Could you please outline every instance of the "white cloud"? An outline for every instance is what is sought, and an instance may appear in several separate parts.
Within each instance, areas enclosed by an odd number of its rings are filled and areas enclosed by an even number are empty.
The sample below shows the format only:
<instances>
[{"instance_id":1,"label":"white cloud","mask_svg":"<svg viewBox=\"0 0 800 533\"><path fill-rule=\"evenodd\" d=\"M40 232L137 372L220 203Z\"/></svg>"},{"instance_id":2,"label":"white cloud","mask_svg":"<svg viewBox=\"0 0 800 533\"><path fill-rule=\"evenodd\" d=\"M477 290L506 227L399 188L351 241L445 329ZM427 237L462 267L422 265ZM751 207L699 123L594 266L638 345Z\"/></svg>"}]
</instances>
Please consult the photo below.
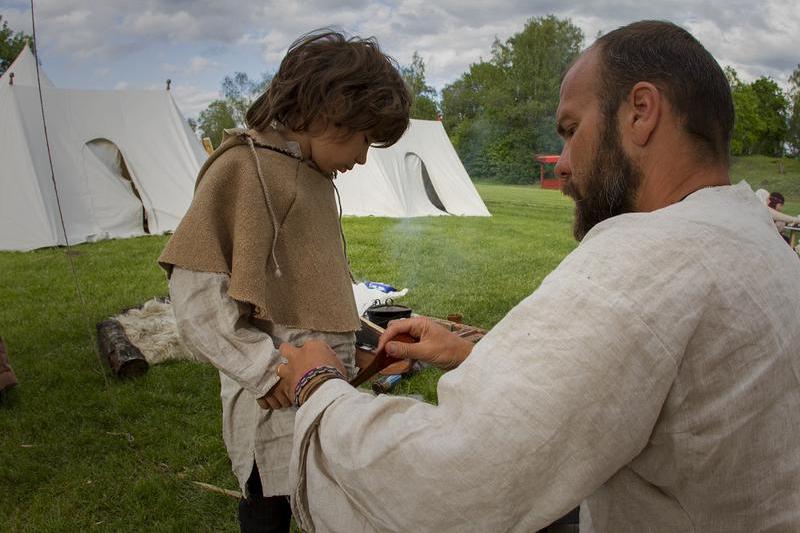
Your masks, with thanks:
<instances>
[{"instance_id":1,"label":"white cloud","mask_svg":"<svg viewBox=\"0 0 800 533\"><path fill-rule=\"evenodd\" d=\"M192 85L177 84L172 86L171 91L173 97L176 103L183 114L187 118L191 117L196 118L202 110L206 108L210 102L221 97L219 91L206 89Z\"/></svg>"},{"instance_id":2,"label":"white cloud","mask_svg":"<svg viewBox=\"0 0 800 533\"><path fill-rule=\"evenodd\" d=\"M198 56L194 56L183 66L179 66L172 63L162 63L159 68L164 72L170 74L178 74L188 76L195 74L197 74L209 69L218 67L219 63L204 57Z\"/></svg>"},{"instance_id":3,"label":"white cloud","mask_svg":"<svg viewBox=\"0 0 800 533\"><path fill-rule=\"evenodd\" d=\"M745 81L766 74L783 84L798 60L800 13L795 0L767 0L757 3L734 0L728 1L662 0L657 3L643 3L636 0L577 0L570 2L550 0L398 0L267 0L260 2L220 2L216 0L108 0L50 0L37 5L37 28L47 64L56 61L87 70L87 78L98 58L115 70L145 53L157 58L152 69L194 76L219 66L232 72L254 62L242 60L228 67L232 58L245 53L261 60L261 68L251 66L251 75L276 68L288 45L301 34L318 27L333 26L352 34L377 37L384 50L405 65L416 50L426 59L428 82L440 89L460 76L473 62L488 58L494 37L504 40L522 29L529 18L551 14L570 19L584 31L588 45L596 34L642 18L670 19L692 31L720 62L735 67ZM18 1L2 13L12 26L30 32L29 14ZM220 80L207 82L215 87Z\"/></svg>"},{"instance_id":4,"label":"white cloud","mask_svg":"<svg viewBox=\"0 0 800 533\"><path fill-rule=\"evenodd\" d=\"M129 88L129 83L126 81L120 81L115 84L114 89L115 90L125 90Z\"/></svg>"},{"instance_id":5,"label":"white cloud","mask_svg":"<svg viewBox=\"0 0 800 533\"><path fill-rule=\"evenodd\" d=\"M198 73L210 68L218 66L219 64L204 57L196 56L190 59L189 65L186 70L187 73L192 74Z\"/></svg>"},{"instance_id":6,"label":"white cloud","mask_svg":"<svg viewBox=\"0 0 800 533\"><path fill-rule=\"evenodd\" d=\"M186 11L180 11L173 13L148 11L127 14L124 19L122 26L133 34L142 36L166 38L168 40L192 38L197 35L198 25L198 20Z\"/></svg>"}]
</instances>

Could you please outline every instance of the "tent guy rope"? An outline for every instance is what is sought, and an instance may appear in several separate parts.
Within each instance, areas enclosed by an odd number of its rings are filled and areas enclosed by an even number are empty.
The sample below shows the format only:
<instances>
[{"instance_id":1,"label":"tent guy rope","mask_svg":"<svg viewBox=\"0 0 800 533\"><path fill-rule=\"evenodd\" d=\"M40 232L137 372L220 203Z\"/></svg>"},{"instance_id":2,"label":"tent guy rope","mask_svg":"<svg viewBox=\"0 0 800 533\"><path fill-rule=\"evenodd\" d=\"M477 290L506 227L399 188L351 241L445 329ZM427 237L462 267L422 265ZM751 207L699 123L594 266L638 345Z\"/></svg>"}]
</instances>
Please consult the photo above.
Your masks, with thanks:
<instances>
[{"instance_id":1,"label":"tent guy rope","mask_svg":"<svg viewBox=\"0 0 800 533\"><path fill-rule=\"evenodd\" d=\"M63 214L62 206L57 184L48 133L41 82L38 51L38 40L36 32L34 0L30 0L33 43L33 50L35 61L36 77L45 143L47 151L52 184L54 190L61 228L65 239L66 252L76 290L79 300L84 321L87 328L89 345L96 355L106 388L110 384L105 371L100 353L96 348L92 337L87 303L85 299L77 272Z\"/></svg>"}]
</instances>

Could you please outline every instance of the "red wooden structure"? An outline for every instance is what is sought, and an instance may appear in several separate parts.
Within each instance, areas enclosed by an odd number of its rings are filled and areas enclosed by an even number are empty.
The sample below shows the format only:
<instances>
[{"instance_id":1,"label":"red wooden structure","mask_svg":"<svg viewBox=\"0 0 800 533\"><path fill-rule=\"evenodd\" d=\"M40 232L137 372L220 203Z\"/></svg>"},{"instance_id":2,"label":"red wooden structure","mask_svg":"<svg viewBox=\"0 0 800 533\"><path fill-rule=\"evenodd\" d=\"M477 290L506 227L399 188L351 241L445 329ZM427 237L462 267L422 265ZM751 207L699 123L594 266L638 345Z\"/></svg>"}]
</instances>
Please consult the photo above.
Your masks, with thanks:
<instances>
[{"instance_id":1,"label":"red wooden structure","mask_svg":"<svg viewBox=\"0 0 800 533\"><path fill-rule=\"evenodd\" d=\"M560 190L560 180L556 177L549 178L545 177L545 165L554 165L558 162L560 155L539 155L535 158L540 164L540 186L544 189L551 189Z\"/></svg>"}]
</instances>

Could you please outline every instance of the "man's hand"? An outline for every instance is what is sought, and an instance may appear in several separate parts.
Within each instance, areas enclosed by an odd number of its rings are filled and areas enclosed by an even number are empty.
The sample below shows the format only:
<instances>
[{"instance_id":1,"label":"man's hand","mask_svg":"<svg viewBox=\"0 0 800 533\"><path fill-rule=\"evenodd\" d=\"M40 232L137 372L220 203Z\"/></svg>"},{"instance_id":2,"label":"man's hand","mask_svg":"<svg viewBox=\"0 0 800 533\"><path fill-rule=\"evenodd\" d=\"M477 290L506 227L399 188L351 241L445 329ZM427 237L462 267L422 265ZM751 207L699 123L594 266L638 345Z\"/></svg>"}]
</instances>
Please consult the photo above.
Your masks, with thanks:
<instances>
[{"instance_id":1,"label":"man's hand","mask_svg":"<svg viewBox=\"0 0 800 533\"><path fill-rule=\"evenodd\" d=\"M473 347L472 343L459 337L427 318L419 317L391 321L380 338L377 350L386 349L386 353L392 357L424 361L443 369L451 369L457 367L470 353ZM415 343L409 343L392 341L395 337L404 333L419 340Z\"/></svg>"},{"instance_id":2,"label":"man's hand","mask_svg":"<svg viewBox=\"0 0 800 533\"><path fill-rule=\"evenodd\" d=\"M282 356L286 358L289 362L279 366L277 370L281 382L285 382L291 399L290 404L294 397L294 392L298 382L308 371L321 366L330 366L339 370L346 377L347 372L343 364L331 347L322 341L310 340L301 347L297 348L286 342L279 347Z\"/></svg>"}]
</instances>

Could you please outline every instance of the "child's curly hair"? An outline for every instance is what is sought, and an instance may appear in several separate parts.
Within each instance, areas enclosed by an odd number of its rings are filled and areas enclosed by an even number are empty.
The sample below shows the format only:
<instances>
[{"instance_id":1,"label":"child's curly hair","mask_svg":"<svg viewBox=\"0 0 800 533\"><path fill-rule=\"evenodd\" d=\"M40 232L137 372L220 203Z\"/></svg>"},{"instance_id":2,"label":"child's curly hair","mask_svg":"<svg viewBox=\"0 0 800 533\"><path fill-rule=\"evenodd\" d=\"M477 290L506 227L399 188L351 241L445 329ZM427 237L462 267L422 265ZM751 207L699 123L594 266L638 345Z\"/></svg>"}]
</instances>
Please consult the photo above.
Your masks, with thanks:
<instances>
[{"instance_id":1,"label":"child's curly hair","mask_svg":"<svg viewBox=\"0 0 800 533\"><path fill-rule=\"evenodd\" d=\"M249 108L245 118L248 127L261 130L276 121L294 131L308 131L316 119L321 119L323 127L332 124L349 132L370 131L372 145L386 147L396 143L408 127L411 97L394 60L382 53L376 39L353 37L348 39L340 33L327 28L306 33L292 44L268 87Z\"/></svg>"}]
</instances>

